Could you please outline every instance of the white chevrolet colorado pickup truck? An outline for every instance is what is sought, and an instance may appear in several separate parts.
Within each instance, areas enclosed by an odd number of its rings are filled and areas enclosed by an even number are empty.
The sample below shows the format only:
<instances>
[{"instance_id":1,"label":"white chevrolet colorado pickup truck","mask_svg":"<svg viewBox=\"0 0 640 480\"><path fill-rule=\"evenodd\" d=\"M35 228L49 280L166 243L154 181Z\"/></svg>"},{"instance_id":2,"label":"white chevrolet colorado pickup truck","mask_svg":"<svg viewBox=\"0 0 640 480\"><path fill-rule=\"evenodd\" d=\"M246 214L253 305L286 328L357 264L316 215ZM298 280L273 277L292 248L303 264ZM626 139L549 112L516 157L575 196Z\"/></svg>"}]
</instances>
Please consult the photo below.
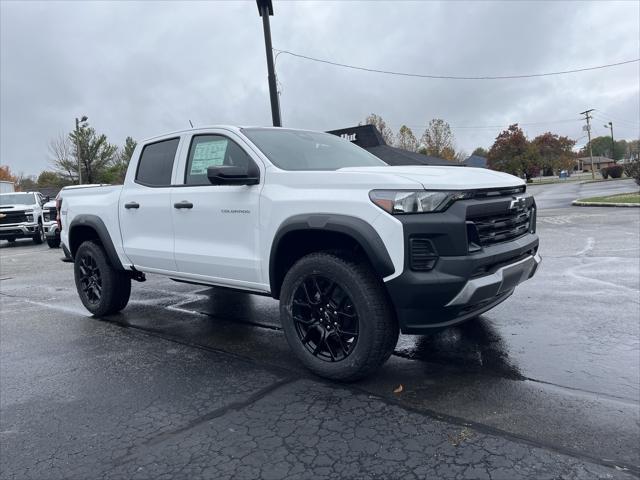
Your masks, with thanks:
<instances>
[{"instance_id":1,"label":"white chevrolet colorado pickup truck","mask_svg":"<svg viewBox=\"0 0 640 480\"><path fill-rule=\"evenodd\" d=\"M326 133L279 128L244 128L221 126L182 131L141 141L133 155L123 185L65 192L60 207L63 243L74 260L75 281L80 298L87 309L98 316L119 312L128 302L132 280L144 280L146 273L162 274L178 281L238 289L279 299L282 325L289 345L303 364L321 376L347 381L364 377L385 362L395 347L399 332L421 334L474 318L508 298L518 284L534 275L539 263L535 202L521 179L496 171L463 167L418 166L392 167L349 141Z\"/></svg>"}]
</instances>

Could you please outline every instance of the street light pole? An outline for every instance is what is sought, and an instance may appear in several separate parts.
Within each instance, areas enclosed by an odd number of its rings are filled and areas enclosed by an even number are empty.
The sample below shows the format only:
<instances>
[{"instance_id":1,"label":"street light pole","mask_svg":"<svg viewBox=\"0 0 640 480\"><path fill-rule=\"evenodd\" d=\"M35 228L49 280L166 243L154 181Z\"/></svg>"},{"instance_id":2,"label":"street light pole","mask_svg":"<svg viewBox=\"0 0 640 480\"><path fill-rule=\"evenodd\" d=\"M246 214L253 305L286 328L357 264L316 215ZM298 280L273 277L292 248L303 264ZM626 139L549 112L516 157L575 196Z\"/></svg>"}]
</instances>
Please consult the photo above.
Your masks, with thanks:
<instances>
[{"instance_id":1,"label":"street light pole","mask_svg":"<svg viewBox=\"0 0 640 480\"><path fill-rule=\"evenodd\" d=\"M608 125L604 125L605 128L609 128L611 133L611 157L615 164L617 162L616 161L614 157L615 155L615 145L613 131L613 126L611 120L610 122L609 120Z\"/></svg>"},{"instance_id":2,"label":"street light pole","mask_svg":"<svg viewBox=\"0 0 640 480\"><path fill-rule=\"evenodd\" d=\"M276 83L275 71L271 38L270 25L269 16L273 16L273 9L272 0L256 0L260 16L262 17L267 61L269 87L273 126L280 127L281 123L279 102Z\"/></svg>"},{"instance_id":3,"label":"street light pole","mask_svg":"<svg viewBox=\"0 0 640 480\"><path fill-rule=\"evenodd\" d=\"M81 185L82 183L82 170L81 157L79 133L79 127L81 122L83 123L88 120L88 116L82 115L81 119L75 118L76 147L76 151L78 167L78 184Z\"/></svg>"}]
</instances>

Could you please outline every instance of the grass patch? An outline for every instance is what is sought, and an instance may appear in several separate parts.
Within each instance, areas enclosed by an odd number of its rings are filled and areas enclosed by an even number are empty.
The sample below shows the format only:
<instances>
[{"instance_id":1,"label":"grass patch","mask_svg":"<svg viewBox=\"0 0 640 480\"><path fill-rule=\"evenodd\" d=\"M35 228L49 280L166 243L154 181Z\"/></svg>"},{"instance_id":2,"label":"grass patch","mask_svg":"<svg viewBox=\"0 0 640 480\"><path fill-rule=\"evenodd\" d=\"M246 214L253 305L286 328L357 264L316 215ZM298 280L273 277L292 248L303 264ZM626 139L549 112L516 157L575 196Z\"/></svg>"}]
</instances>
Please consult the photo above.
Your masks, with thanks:
<instances>
[{"instance_id":1,"label":"grass patch","mask_svg":"<svg viewBox=\"0 0 640 480\"><path fill-rule=\"evenodd\" d=\"M580 199L579 202L609 203L629 203L633 204L636 203L640 204L640 192L632 192L628 193L617 194L608 196L595 197Z\"/></svg>"}]
</instances>

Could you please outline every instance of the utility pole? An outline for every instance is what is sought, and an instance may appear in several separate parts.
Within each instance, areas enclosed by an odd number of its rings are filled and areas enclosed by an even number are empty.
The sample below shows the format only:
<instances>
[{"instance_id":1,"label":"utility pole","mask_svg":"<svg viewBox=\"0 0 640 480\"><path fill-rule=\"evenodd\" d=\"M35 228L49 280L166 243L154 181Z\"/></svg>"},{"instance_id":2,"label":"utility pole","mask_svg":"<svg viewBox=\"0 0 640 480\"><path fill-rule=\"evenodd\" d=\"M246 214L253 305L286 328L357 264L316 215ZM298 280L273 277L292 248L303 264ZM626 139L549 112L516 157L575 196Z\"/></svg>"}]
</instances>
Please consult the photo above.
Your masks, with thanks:
<instances>
[{"instance_id":1,"label":"utility pole","mask_svg":"<svg viewBox=\"0 0 640 480\"><path fill-rule=\"evenodd\" d=\"M590 121L591 117L590 113L595 109L590 109L580 113L581 115L585 115L587 135L588 135L589 154L590 158L592 174L592 179L595 179L595 175L593 159L591 140L591 132Z\"/></svg>"},{"instance_id":2,"label":"utility pole","mask_svg":"<svg viewBox=\"0 0 640 480\"><path fill-rule=\"evenodd\" d=\"M275 71L271 38L270 25L269 16L273 16L273 9L272 0L256 0L260 16L262 17L267 61L269 87L273 126L281 127L280 109L276 83Z\"/></svg>"},{"instance_id":3,"label":"utility pole","mask_svg":"<svg viewBox=\"0 0 640 480\"><path fill-rule=\"evenodd\" d=\"M80 118L82 119L75 118L76 147L76 151L78 167L78 184L81 185L82 183L82 170L81 157L79 133L79 127L81 122L83 123L87 121L88 117L84 115Z\"/></svg>"},{"instance_id":4,"label":"utility pole","mask_svg":"<svg viewBox=\"0 0 640 480\"><path fill-rule=\"evenodd\" d=\"M617 163L614 157L615 155L615 145L613 133L613 126L611 121L609 121L607 125L604 125L605 128L609 128L611 133L611 157L615 164L616 163Z\"/></svg>"}]
</instances>

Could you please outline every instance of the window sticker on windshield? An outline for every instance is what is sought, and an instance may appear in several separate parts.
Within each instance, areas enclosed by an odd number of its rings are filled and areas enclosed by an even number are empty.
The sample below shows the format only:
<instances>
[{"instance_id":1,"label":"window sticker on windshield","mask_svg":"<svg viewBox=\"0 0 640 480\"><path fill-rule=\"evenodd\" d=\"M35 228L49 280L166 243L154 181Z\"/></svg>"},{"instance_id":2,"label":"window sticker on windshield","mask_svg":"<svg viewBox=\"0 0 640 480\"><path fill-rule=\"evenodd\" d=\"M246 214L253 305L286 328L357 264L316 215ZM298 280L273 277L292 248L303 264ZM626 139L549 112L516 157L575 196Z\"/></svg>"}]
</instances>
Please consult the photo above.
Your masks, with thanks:
<instances>
[{"instance_id":1,"label":"window sticker on windshield","mask_svg":"<svg viewBox=\"0 0 640 480\"><path fill-rule=\"evenodd\" d=\"M228 143L228 139L212 140L196 144L190 171L190 175L203 175L207 173L207 168L210 166L219 166L223 165L226 151Z\"/></svg>"}]
</instances>

